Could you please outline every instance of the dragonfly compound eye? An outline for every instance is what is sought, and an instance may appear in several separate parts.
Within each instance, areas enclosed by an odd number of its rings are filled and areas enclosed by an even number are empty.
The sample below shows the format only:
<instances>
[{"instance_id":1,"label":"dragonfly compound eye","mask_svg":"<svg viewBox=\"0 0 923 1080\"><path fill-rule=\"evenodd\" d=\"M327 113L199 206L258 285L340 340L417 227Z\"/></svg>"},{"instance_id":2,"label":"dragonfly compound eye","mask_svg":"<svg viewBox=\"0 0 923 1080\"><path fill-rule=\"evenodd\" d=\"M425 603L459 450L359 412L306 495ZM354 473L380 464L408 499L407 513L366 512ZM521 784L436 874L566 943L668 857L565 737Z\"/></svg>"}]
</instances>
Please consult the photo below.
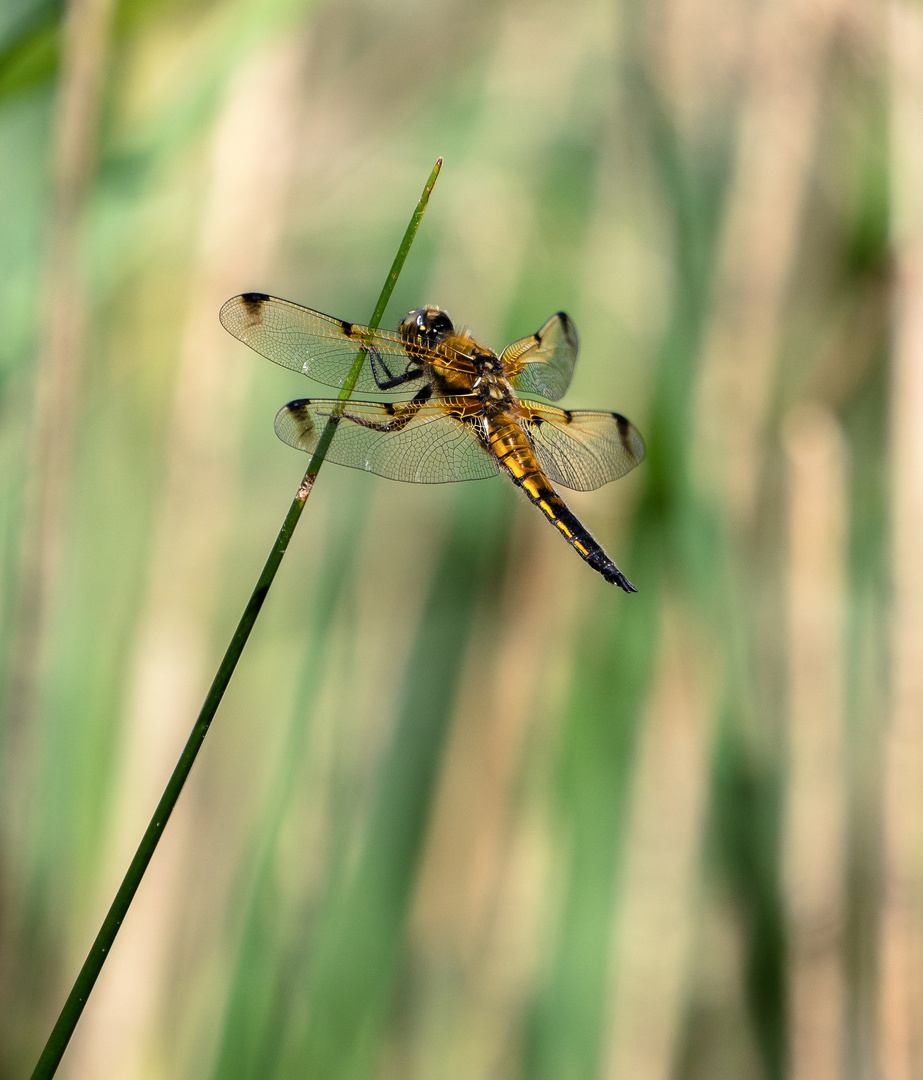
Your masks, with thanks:
<instances>
[{"instance_id":1,"label":"dragonfly compound eye","mask_svg":"<svg viewBox=\"0 0 923 1080\"><path fill-rule=\"evenodd\" d=\"M444 311L429 312L429 329L440 336L450 334L455 330L452 321Z\"/></svg>"},{"instance_id":2,"label":"dragonfly compound eye","mask_svg":"<svg viewBox=\"0 0 923 1080\"><path fill-rule=\"evenodd\" d=\"M454 326L449 316L438 307L428 306L410 312L404 319L400 326L400 331L403 337L409 338L426 347L434 347L447 336L454 332Z\"/></svg>"}]
</instances>

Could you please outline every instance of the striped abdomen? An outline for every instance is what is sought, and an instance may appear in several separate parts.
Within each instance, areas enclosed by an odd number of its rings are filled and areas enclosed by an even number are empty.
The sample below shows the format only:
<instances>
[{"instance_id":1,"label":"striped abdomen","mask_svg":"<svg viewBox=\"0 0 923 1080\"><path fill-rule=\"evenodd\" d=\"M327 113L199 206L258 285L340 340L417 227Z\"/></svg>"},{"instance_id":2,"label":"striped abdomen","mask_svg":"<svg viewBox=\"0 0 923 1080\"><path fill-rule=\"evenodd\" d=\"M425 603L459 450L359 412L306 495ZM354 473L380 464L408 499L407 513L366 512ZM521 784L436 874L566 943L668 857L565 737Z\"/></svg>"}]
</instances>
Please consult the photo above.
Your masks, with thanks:
<instances>
[{"instance_id":1,"label":"striped abdomen","mask_svg":"<svg viewBox=\"0 0 923 1080\"><path fill-rule=\"evenodd\" d=\"M637 591L554 490L543 473L527 435L515 420L499 415L488 419L488 437L491 449L501 467L586 561L608 581L617 585L627 592Z\"/></svg>"}]
</instances>

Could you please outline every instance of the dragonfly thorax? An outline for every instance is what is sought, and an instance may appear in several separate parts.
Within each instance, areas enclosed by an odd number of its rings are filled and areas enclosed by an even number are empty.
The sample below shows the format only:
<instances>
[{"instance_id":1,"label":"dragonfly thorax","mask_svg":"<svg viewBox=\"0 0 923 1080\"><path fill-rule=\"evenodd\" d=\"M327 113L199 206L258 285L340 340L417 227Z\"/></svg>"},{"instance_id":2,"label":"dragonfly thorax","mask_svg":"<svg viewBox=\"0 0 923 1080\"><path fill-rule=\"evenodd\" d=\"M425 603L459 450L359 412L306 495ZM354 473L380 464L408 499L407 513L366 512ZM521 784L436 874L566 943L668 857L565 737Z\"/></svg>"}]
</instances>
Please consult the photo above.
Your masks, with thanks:
<instances>
[{"instance_id":1,"label":"dragonfly thorax","mask_svg":"<svg viewBox=\"0 0 923 1080\"><path fill-rule=\"evenodd\" d=\"M513 395L509 382L496 368L495 364L488 361L481 368L479 364L479 373L471 386L471 392L478 397L488 411L506 407L513 401Z\"/></svg>"}]
</instances>

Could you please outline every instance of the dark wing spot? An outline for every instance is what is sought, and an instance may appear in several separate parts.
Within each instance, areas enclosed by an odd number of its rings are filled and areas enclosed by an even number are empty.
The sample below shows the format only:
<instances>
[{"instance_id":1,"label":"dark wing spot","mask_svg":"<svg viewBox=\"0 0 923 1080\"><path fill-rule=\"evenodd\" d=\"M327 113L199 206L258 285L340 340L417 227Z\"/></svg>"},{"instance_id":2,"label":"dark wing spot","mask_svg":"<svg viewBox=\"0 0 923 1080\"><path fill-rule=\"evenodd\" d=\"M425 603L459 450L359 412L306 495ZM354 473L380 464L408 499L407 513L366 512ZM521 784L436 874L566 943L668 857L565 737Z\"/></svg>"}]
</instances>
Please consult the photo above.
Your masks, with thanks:
<instances>
[{"instance_id":1,"label":"dark wing spot","mask_svg":"<svg viewBox=\"0 0 923 1080\"><path fill-rule=\"evenodd\" d=\"M348 337L352 336L354 328L354 324L341 319L341 326L345 335Z\"/></svg>"},{"instance_id":2,"label":"dark wing spot","mask_svg":"<svg viewBox=\"0 0 923 1080\"><path fill-rule=\"evenodd\" d=\"M531 422L536 428L541 426L545 421L543 417L537 414L533 414L531 418Z\"/></svg>"},{"instance_id":3,"label":"dark wing spot","mask_svg":"<svg viewBox=\"0 0 923 1080\"><path fill-rule=\"evenodd\" d=\"M276 432L286 442L309 453L313 448L312 444L315 430L315 422L310 410L311 399L297 399L288 403L279 413L276 420ZM291 420L292 424L286 424L282 421L286 413Z\"/></svg>"},{"instance_id":4,"label":"dark wing spot","mask_svg":"<svg viewBox=\"0 0 923 1080\"><path fill-rule=\"evenodd\" d=\"M539 332L533 333L533 338L536 346L540 345L542 340L542 336Z\"/></svg>"},{"instance_id":5,"label":"dark wing spot","mask_svg":"<svg viewBox=\"0 0 923 1080\"><path fill-rule=\"evenodd\" d=\"M617 413L611 414L616 422L620 440L626 452L636 463L644 459L646 451L642 438L625 417Z\"/></svg>"},{"instance_id":6,"label":"dark wing spot","mask_svg":"<svg viewBox=\"0 0 923 1080\"><path fill-rule=\"evenodd\" d=\"M290 402L286 407L288 411L300 421L304 421L309 412L309 407L311 403L311 399L298 399Z\"/></svg>"},{"instance_id":7,"label":"dark wing spot","mask_svg":"<svg viewBox=\"0 0 923 1080\"><path fill-rule=\"evenodd\" d=\"M395 408L393 403L388 402L383 405L388 415L395 416Z\"/></svg>"},{"instance_id":8,"label":"dark wing spot","mask_svg":"<svg viewBox=\"0 0 923 1080\"><path fill-rule=\"evenodd\" d=\"M568 424L572 422L573 417L573 413L569 410L562 410Z\"/></svg>"},{"instance_id":9,"label":"dark wing spot","mask_svg":"<svg viewBox=\"0 0 923 1080\"><path fill-rule=\"evenodd\" d=\"M242 293L240 299L243 304L252 315L265 302L271 298L266 294L257 292Z\"/></svg>"}]
</instances>

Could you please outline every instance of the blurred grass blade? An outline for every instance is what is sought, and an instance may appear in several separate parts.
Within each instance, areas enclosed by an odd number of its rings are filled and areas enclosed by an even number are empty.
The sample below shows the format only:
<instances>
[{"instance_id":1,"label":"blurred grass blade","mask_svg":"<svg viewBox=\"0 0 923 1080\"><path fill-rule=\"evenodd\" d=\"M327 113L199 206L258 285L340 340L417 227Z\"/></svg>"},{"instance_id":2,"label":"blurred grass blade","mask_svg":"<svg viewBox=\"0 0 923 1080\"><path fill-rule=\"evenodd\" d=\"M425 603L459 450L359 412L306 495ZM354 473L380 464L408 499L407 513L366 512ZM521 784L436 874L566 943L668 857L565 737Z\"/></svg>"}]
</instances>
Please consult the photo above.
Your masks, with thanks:
<instances>
[{"instance_id":1,"label":"blurred grass blade","mask_svg":"<svg viewBox=\"0 0 923 1080\"><path fill-rule=\"evenodd\" d=\"M357 1080L374 1075L383 1031L399 979L401 948L449 728L474 632L496 630L492 605L505 564L499 556L509 525L500 513L485 514L485 492L458 491L451 527L442 546L404 673L396 712L397 722L379 769L365 832L354 869L341 865L318 918L299 1015L289 1024L290 1040L279 1071L259 1075L323 1077L327 1080ZM486 494L488 508L504 500L500 486Z\"/></svg>"},{"instance_id":2,"label":"blurred grass blade","mask_svg":"<svg viewBox=\"0 0 923 1080\"><path fill-rule=\"evenodd\" d=\"M323 546L324 558L303 619L308 631L295 700L267 805L258 820L262 823L249 853L241 860L250 893L233 973L227 979L228 997L212 1075L213 1080L238 1080L248 1076L268 1078L274 1075L271 1062L278 1053L292 997L288 986L296 960L303 951L291 942L293 934L299 943L306 935L310 920L299 910L291 920L284 916L275 862L279 855L280 838L293 800L303 782L303 764L307 759L317 707L317 693L330 666L337 614L353 580L352 569L371 505L367 499L349 498L345 514ZM294 933L290 922L298 922Z\"/></svg>"},{"instance_id":3,"label":"blurred grass blade","mask_svg":"<svg viewBox=\"0 0 923 1080\"><path fill-rule=\"evenodd\" d=\"M260 611L298 522L335 430L335 421L330 419L318 446L212 683L188 740L103 923L32 1074L32 1080L46 1080L54 1075L69 1041L183 787ZM442 164L439 157L430 175L403 237L369 324L374 329L379 325L414 238ZM365 354L360 350L346 383L339 396L342 402L347 400L358 377Z\"/></svg>"}]
</instances>

